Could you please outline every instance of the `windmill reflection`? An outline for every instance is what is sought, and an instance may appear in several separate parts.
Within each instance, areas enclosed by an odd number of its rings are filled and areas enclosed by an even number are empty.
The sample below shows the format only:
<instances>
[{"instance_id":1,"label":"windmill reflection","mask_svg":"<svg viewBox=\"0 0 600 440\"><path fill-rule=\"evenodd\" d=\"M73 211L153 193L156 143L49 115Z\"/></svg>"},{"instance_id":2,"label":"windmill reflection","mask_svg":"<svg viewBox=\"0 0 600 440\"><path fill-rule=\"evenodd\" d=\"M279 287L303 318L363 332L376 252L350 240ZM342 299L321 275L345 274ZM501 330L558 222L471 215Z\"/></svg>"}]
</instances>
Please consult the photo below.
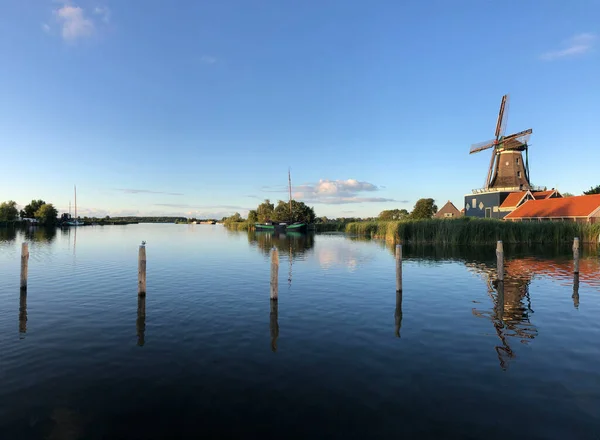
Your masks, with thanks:
<instances>
[{"instance_id":1,"label":"windmill reflection","mask_svg":"<svg viewBox=\"0 0 600 440\"><path fill-rule=\"evenodd\" d=\"M528 273L515 270L516 264L510 264L518 260L506 261L505 268L505 282L496 281L495 268L479 263L467 263L468 267L484 275L487 279L488 294L492 300L493 306L492 311L482 311L475 309L471 310L475 316L490 319L500 342L495 348L501 369L506 369L510 360L515 358L515 353L511 345L516 341L526 345L538 335L537 327L531 321L530 317L535 312L532 310L529 287L533 277Z\"/></svg>"}]
</instances>

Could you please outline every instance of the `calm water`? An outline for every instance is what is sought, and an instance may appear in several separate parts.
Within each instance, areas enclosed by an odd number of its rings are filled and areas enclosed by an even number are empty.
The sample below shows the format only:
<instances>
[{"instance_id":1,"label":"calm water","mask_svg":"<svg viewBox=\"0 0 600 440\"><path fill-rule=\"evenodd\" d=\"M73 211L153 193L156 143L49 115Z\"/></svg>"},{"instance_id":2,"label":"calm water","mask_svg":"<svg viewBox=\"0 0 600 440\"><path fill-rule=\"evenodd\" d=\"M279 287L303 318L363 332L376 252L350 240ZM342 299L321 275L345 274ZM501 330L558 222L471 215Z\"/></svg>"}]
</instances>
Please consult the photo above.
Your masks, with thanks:
<instances>
[{"instance_id":1,"label":"calm water","mask_svg":"<svg viewBox=\"0 0 600 440\"><path fill-rule=\"evenodd\" d=\"M17 233L0 229L0 439L317 438L511 438L600 439L600 263L597 250L585 250L579 280L573 279L568 249L507 249L505 291L494 288L494 248L457 249L405 248L403 295L395 294L393 248L379 241L363 241L338 235L282 236L229 232L217 225L128 225ZM278 246L281 260L279 305L272 308L269 299L269 248ZM148 294L144 301L137 297L137 250L142 240L147 240ZM27 296L19 295L20 242L30 241L29 288Z\"/></svg>"}]
</instances>

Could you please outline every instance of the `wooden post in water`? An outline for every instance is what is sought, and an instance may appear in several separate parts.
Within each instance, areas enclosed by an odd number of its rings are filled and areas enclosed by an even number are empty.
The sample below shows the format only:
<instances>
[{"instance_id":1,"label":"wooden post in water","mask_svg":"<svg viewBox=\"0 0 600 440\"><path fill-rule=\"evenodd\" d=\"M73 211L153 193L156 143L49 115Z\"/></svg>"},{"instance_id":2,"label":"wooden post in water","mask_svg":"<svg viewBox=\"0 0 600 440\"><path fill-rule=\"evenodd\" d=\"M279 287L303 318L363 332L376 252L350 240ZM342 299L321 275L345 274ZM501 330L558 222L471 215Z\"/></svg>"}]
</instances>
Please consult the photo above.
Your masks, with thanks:
<instances>
[{"instance_id":1,"label":"wooden post in water","mask_svg":"<svg viewBox=\"0 0 600 440\"><path fill-rule=\"evenodd\" d=\"M21 262L21 267L20 290L27 290L28 276L28 266L29 256L28 243L22 243Z\"/></svg>"},{"instance_id":2,"label":"wooden post in water","mask_svg":"<svg viewBox=\"0 0 600 440\"><path fill-rule=\"evenodd\" d=\"M574 274L579 274L579 239L580 238L576 237L574 238L573 247L574 268Z\"/></svg>"},{"instance_id":3,"label":"wooden post in water","mask_svg":"<svg viewBox=\"0 0 600 440\"><path fill-rule=\"evenodd\" d=\"M504 281L504 260L503 243L500 239L497 243L496 255L497 257L497 277L498 281Z\"/></svg>"},{"instance_id":4,"label":"wooden post in water","mask_svg":"<svg viewBox=\"0 0 600 440\"><path fill-rule=\"evenodd\" d=\"M138 262L138 295L146 295L146 250L145 245L140 245L139 249Z\"/></svg>"},{"instance_id":5,"label":"wooden post in water","mask_svg":"<svg viewBox=\"0 0 600 440\"><path fill-rule=\"evenodd\" d=\"M271 267L270 290L270 300L278 300L278 283L279 261L278 250L273 246L271 253Z\"/></svg>"},{"instance_id":6,"label":"wooden post in water","mask_svg":"<svg viewBox=\"0 0 600 440\"><path fill-rule=\"evenodd\" d=\"M396 291L401 293L402 289L402 245L397 243L395 251L396 271Z\"/></svg>"}]
</instances>

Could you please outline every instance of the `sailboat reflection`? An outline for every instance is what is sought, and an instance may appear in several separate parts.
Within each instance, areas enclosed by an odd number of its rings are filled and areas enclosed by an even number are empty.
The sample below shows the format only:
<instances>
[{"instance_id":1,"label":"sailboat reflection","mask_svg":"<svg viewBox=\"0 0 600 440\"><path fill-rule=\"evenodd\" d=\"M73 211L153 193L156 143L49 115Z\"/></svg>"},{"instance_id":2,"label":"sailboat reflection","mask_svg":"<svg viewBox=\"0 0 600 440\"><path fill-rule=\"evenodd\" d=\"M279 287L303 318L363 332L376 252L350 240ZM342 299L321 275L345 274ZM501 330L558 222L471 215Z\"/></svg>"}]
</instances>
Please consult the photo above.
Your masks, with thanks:
<instances>
[{"instance_id":1,"label":"sailboat reflection","mask_svg":"<svg viewBox=\"0 0 600 440\"><path fill-rule=\"evenodd\" d=\"M136 323L137 345L140 346L144 346L145 342L146 313L146 297L138 295L137 318Z\"/></svg>"}]
</instances>

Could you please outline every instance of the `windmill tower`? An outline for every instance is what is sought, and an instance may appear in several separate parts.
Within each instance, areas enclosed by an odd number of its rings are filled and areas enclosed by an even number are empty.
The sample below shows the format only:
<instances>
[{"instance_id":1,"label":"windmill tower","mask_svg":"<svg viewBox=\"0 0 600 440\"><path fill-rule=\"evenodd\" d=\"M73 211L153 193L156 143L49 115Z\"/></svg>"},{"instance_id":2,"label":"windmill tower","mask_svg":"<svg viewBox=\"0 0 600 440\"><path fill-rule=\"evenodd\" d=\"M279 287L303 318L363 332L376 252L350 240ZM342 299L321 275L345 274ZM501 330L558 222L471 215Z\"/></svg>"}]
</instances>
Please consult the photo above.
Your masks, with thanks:
<instances>
[{"instance_id":1,"label":"windmill tower","mask_svg":"<svg viewBox=\"0 0 600 440\"><path fill-rule=\"evenodd\" d=\"M470 154L476 153L493 148L487 176L484 187L485 191L494 190L527 190L532 188L530 180L528 161L528 141L532 133L532 129L525 130L520 132L505 136L508 112L509 95L504 95L502 99L495 132L495 138L487 141L472 145ZM522 151L525 151L525 161L523 161Z\"/></svg>"}]
</instances>

